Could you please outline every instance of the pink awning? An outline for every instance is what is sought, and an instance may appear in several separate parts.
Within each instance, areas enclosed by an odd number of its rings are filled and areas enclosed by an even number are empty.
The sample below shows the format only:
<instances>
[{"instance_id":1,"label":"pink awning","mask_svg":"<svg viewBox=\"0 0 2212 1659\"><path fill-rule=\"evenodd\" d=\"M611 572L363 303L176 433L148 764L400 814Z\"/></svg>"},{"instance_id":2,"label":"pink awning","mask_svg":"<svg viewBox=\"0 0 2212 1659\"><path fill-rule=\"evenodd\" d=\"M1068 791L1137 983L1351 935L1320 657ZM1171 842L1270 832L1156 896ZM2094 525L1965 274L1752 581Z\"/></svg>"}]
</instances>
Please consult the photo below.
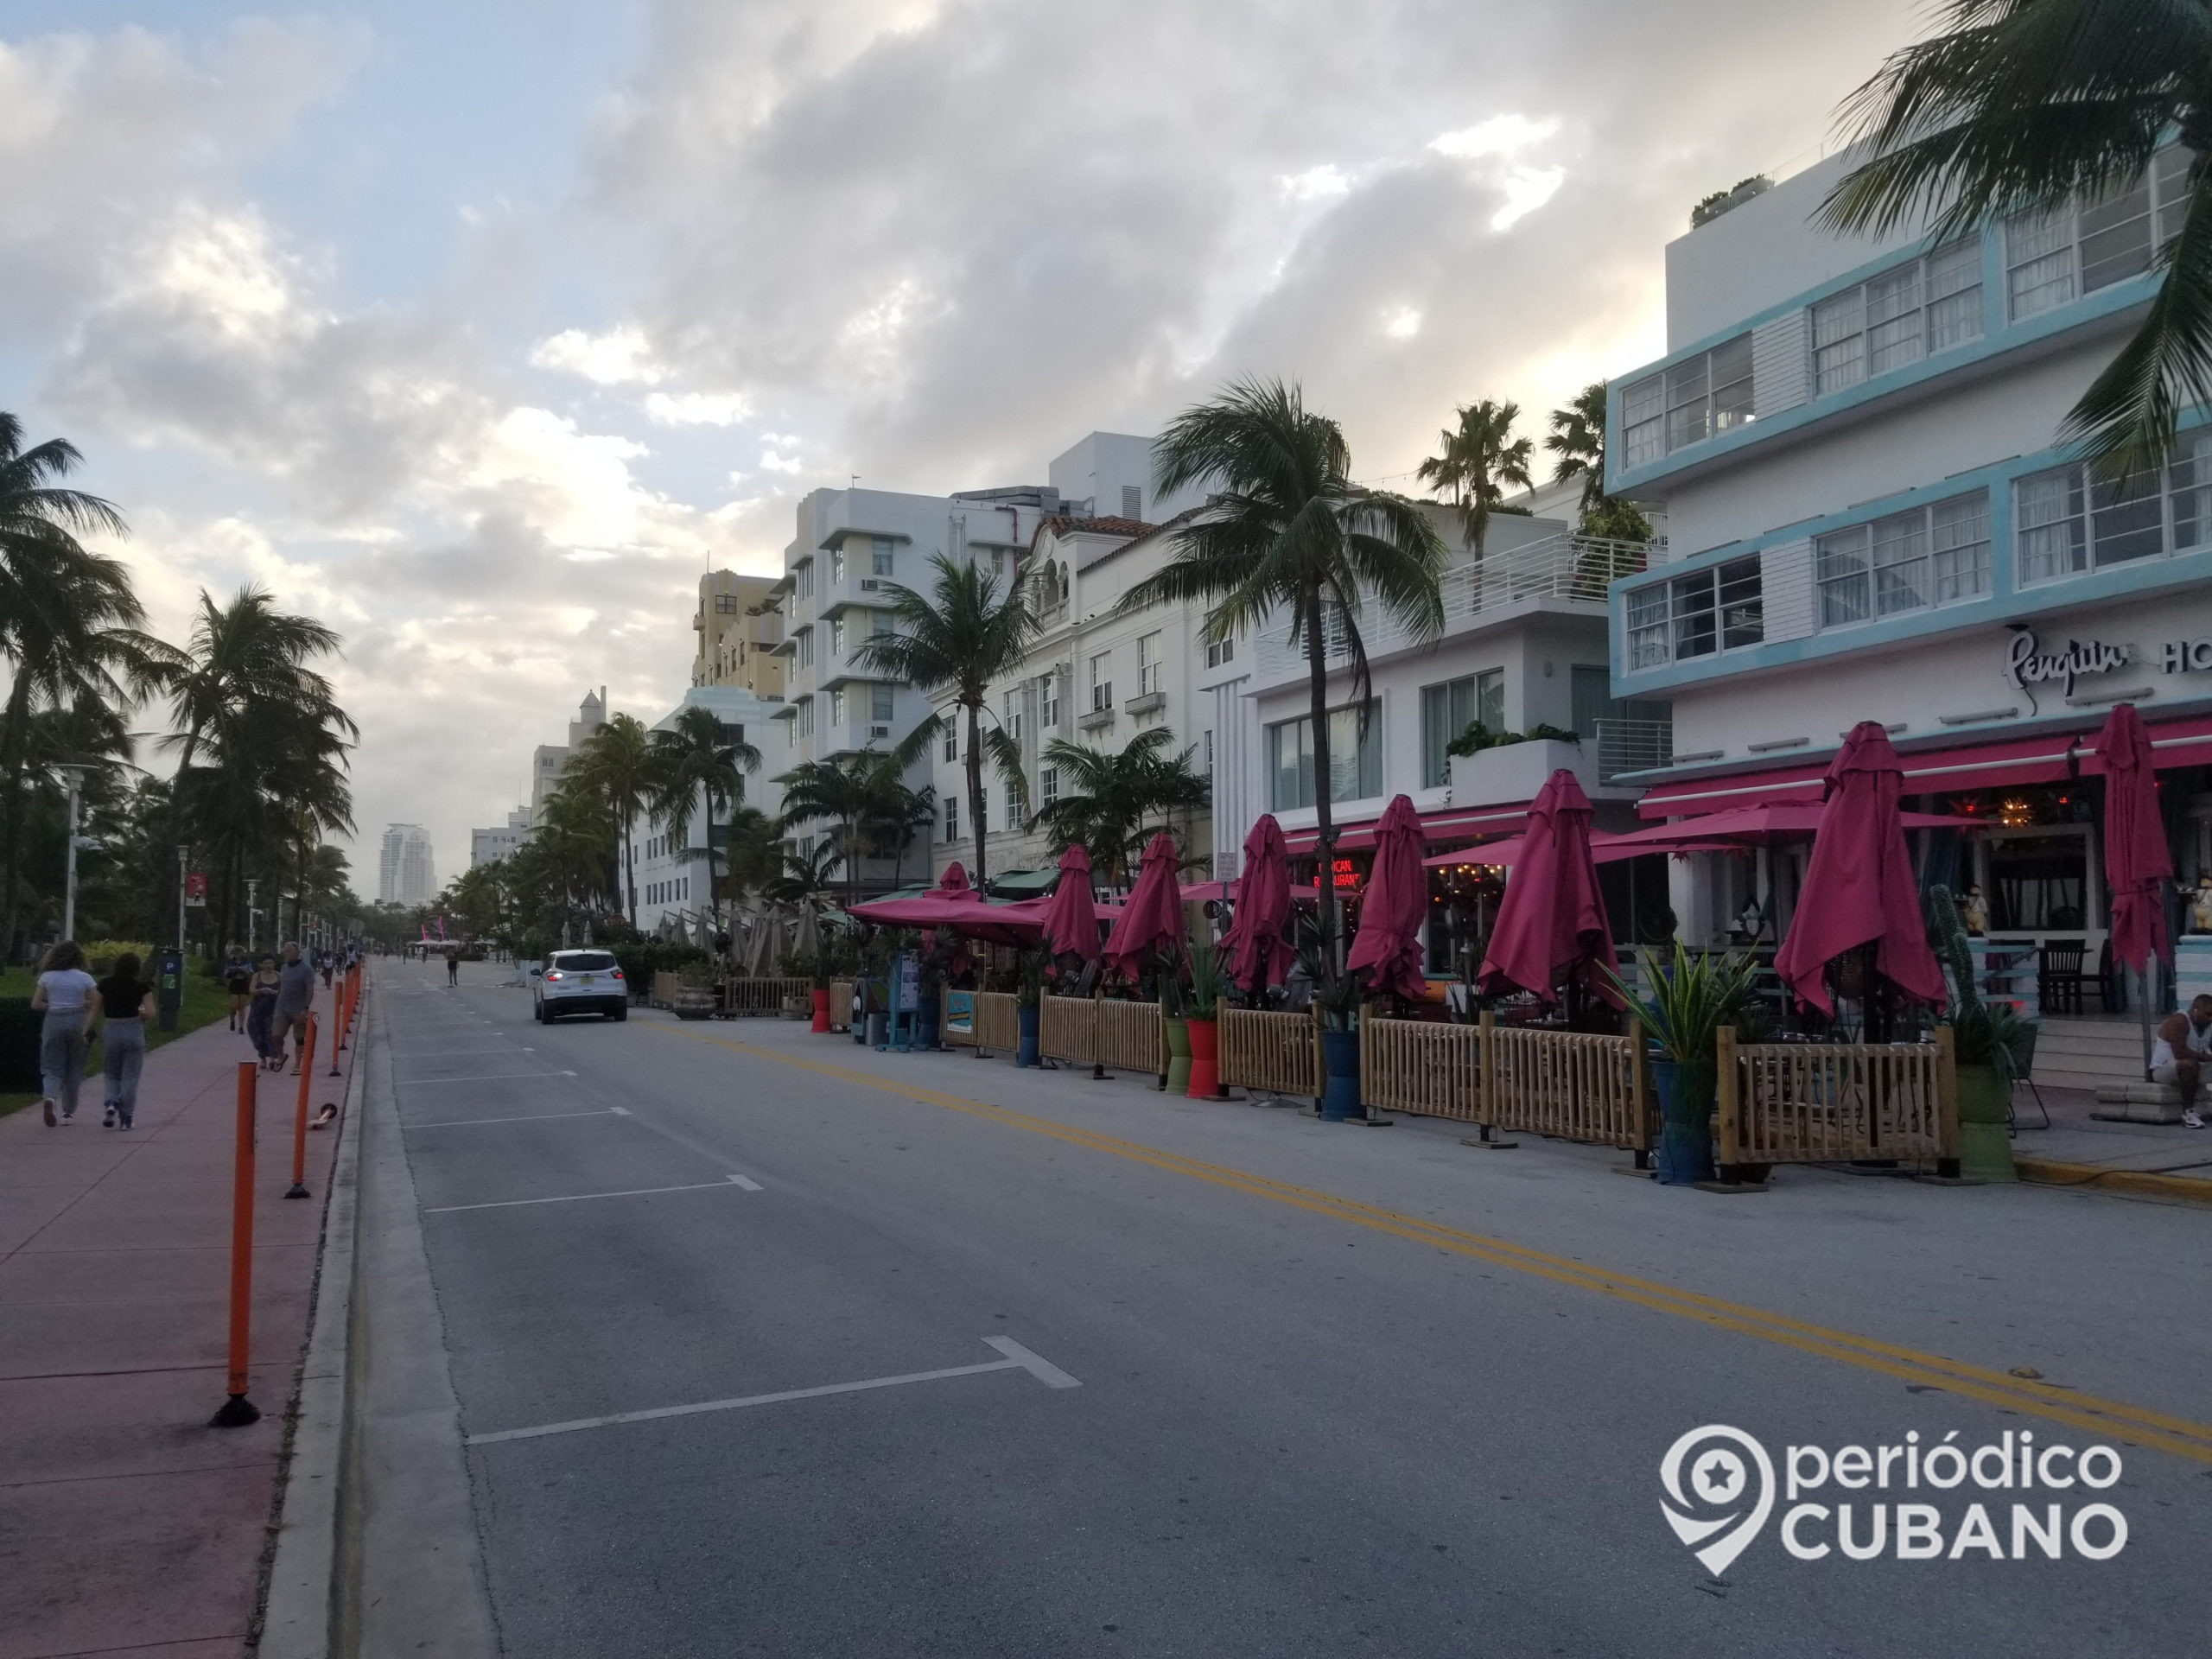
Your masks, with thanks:
<instances>
[{"instance_id":1,"label":"pink awning","mask_svg":"<svg viewBox=\"0 0 2212 1659\"><path fill-rule=\"evenodd\" d=\"M1527 826L1529 806L1527 803L1470 808L1445 808L1418 815L1424 840L1427 844L1517 833ZM1338 852L1370 849L1376 845L1376 819L1363 819L1353 823L1339 823L1336 846ZM1318 846L1318 831L1310 827L1285 833L1286 849L1291 856L1311 856Z\"/></svg>"}]
</instances>

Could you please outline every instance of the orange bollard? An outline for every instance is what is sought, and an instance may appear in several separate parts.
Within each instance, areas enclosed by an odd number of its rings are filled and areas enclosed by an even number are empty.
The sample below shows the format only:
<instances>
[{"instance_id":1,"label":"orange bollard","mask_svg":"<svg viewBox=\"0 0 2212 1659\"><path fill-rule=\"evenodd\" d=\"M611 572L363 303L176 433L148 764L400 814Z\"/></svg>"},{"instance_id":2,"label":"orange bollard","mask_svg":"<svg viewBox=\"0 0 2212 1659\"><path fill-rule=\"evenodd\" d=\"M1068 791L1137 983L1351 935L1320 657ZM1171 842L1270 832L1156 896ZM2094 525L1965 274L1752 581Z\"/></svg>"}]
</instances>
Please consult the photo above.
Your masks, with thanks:
<instances>
[{"instance_id":1,"label":"orange bollard","mask_svg":"<svg viewBox=\"0 0 2212 1659\"><path fill-rule=\"evenodd\" d=\"M317 1021L315 1014L308 1014L297 1092L292 1186L283 1196L289 1199L303 1199L311 1196L304 1182L305 1147L313 1060L317 1034Z\"/></svg>"},{"instance_id":2,"label":"orange bollard","mask_svg":"<svg viewBox=\"0 0 2212 1659\"><path fill-rule=\"evenodd\" d=\"M334 993L334 1018L327 1077L335 1077L340 1075L338 1054L343 1042L346 1016L344 984L342 981L336 986Z\"/></svg>"},{"instance_id":3,"label":"orange bollard","mask_svg":"<svg viewBox=\"0 0 2212 1659\"><path fill-rule=\"evenodd\" d=\"M248 1398L254 1189L256 1088L258 1067L247 1060L238 1066L233 1207L228 1338L227 1399L211 1421L211 1427L239 1427L257 1421L262 1414Z\"/></svg>"}]
</instances>

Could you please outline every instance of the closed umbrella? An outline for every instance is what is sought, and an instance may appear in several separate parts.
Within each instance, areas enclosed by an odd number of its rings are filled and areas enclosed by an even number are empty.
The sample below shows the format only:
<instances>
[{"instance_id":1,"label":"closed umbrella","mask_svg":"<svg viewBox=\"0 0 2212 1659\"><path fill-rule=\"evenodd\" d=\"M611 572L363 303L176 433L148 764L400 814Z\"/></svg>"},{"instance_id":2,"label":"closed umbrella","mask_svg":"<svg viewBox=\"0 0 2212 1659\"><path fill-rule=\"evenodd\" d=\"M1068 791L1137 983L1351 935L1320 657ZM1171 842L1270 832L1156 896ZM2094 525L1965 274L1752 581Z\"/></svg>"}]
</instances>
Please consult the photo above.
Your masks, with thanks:
<instances>
[{"instance_id":1,"label":"closed umbrella","mask_svg":"<svg viewBox=\"0 0 2212 1659\"><path fill-rule=\"evenodd\" d=\"M2151 1050L2150 964L2154 957L2170 961L2171 950L2159 883L2172 877L2172 864L2158 804L2152 747L2148 735L2133 705L2122 702L2113 709L2092 747L2102 760L2105 772L2104 850L2107 878L2112 894L2109 940L2114 961L2136 971L2145 1070Z\"/></svg>"},{"instance_id":2,"label":"closed umbrella","mask_svg":"<svg viewBox=\"0 0 2212 1659\"><path fill-rule=\"evenodd\" d=\"M1079 843L1066 848L1058 861L1059 877L1046 903L1042 925L1042 939L1050 956L1074 955L1091 963L1099 960L1101 950L1091 867L1087 849Z\"/></svg>"},{"instance_id":3,"label":"closed umbrella","mask_svg":"<svg viewBox=\"0 0 2212 1659\"><path fill-rule=\"evenodd\" d=\"M1177 876L1179 853L1173 836L1165 830L1155 835L1144 851L1139 878L1103 949L1105 964L1135 979L1144 957L1153 951L1180 946L1184 938L1184 918Z\"/></svg>"},{"instance_id":4,"label":"closed umbrella","mask_svg":"<svg viewBox=\"0 0 2212 1659\"><path fill-rule=\"evenodd\" d=\"M1231 979L1249 994L1281 982L1292 953L1284 934L1292 903L1287 849L1281 830L1273 814L1262 814L1248 835L1243 849L1243 874L1238 881L1231 925L1223 943L1230 955Z\"/></svg>"},{"instance_id":5,"label":"closed umbrella","mask_svg":"<svg viewBox=\"0 0 2212 1659\"><path fill-rule=\"evenodd\" d=\"M1427 875L1422 861L1425 846L1421 824L1409 798L1401 793L1389 803L1376 830L1376 850L1360 910L1358 931L1346 963L1347 970L1368 969L1371 988L1413 1001L1423 997L1427 990L1421 932L1428 907Z\"/></svg>"},{"instance_id":6,"label":"closed umbrella","mask_svg":"<svg viewBox=\"0 0 2212 1659\"><path fill-rule=\"evenodd\" d=\"M1618 963L1589 842L1592 805L1571 769L1554 770L1529 809L1529 822L1477 979L1485 995L1497 995L1521 988L1548 1003L1556 1000L1554 987L1566 976L1617 1007L1621 1002L1608 976Z\"/></svg>"},{"instance_id":7,"label":"closed umbrella","mask_svg":"<svg viewBox=\"0 0 2212 1659\"><path fill-rule=\"evenodd\" d=\"M1934 1005L1944 1001L1945 985L1928 941L1898 809L1904 769L1880 722L1865 721L1856 725L1826 772L1823 808L1794 919L1775 960L1776 971L1798 998L1829 1014L1834 1007L1822 976L1827 963L1857 947L1873 945L1875 970L1911 998Z\"/></svg>"}]
</instances>

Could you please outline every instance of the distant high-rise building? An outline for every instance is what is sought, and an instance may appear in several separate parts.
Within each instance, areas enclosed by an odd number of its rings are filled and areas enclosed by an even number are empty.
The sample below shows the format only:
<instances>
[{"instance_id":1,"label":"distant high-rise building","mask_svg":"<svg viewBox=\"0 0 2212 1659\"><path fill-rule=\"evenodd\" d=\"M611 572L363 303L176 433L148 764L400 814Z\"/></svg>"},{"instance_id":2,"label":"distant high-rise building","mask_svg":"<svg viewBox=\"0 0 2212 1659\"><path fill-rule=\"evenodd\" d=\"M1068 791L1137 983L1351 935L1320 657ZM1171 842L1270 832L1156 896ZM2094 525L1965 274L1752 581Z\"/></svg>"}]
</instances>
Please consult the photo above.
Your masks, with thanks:
<instances>
[{"instance_id":1,"label":"distant high-rise building","mask_svg":"<svg viewBox=\"0 0 2212 1659\"><path fill-rule=\"evenodd\" d=\"M692 676L694 687L738 686L765 701L782 696L785 663L774 651L781 638L782 618L774 604L774 577L744 575L725 569L709 572L700 578L698 607L692 625L697 636Z\"/></svg>"},{"instance_id":2,"label":"distant high-rise building","mask_svg":"<svg viewBox=\"0 0 2212 1659\"><path fill-rule=\"evenodd\" d=\"M436 892L432 848L427 832L418 824L391 823L384 833L380 848L378 901L411 906L427 904Z\"/></svg>"}]
</instances>

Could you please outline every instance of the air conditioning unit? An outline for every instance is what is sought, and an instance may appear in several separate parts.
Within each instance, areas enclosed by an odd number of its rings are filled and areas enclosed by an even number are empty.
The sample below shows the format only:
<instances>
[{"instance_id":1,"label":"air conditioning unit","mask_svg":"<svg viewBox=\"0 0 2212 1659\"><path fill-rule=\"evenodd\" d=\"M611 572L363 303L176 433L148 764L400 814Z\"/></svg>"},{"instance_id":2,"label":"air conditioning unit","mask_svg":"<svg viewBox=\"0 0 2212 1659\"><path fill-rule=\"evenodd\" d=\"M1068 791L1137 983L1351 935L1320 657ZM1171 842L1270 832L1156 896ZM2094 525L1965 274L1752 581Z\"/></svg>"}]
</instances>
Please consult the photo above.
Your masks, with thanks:
<instances>
[{"instance_id":1,"label":"air conditioning unit","mask_svg":"<svg viewBox=\"0 0 2212 1659\"><path fill-rule=\"evenodd\" d=\"M876 592L880 591L882 584L880 579L873 578L862 578L858 584L861 592Z\"/></svg>"},{"instance_id":2,"label":"air conditioning unit","mask_svg":"<svg viewBox=\"0 0 2212 1659\"><path fill-rule=\"evenodd\" d=\"M869 736L871 740L890 738L892 729L887 725L872 725L869 728Z\"/></svg>"}]
</instances>

